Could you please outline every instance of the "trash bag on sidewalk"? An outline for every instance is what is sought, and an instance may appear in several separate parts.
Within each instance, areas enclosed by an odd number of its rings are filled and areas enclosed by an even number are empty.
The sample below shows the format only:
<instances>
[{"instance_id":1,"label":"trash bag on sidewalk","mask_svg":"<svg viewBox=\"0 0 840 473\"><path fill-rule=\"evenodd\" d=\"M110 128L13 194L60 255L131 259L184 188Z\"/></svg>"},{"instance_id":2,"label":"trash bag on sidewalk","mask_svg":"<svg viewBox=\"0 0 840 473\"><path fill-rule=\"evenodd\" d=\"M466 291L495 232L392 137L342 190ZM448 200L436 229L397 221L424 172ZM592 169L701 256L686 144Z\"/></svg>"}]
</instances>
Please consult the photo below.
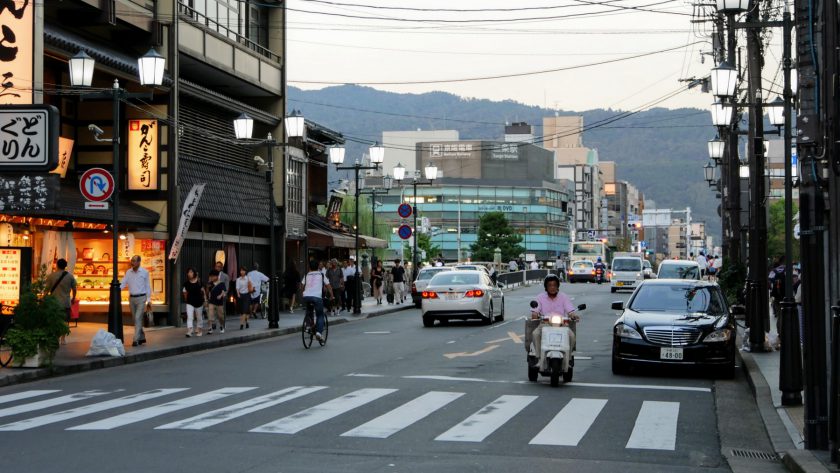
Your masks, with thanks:
<instances>
[{"instance_id":1,"label":"trash bag on sidewalk","mask_svg":"<svg viewBox=\"0 0 840 473\"><path fill-rule=\"evenodd\" d=\"M91 342L91 346L86 356L90 357L97 356L125 356L125 350L122 341L116 338L115 335L102 329L99 329L94 336Z\"/></svg>"}]
</instances>

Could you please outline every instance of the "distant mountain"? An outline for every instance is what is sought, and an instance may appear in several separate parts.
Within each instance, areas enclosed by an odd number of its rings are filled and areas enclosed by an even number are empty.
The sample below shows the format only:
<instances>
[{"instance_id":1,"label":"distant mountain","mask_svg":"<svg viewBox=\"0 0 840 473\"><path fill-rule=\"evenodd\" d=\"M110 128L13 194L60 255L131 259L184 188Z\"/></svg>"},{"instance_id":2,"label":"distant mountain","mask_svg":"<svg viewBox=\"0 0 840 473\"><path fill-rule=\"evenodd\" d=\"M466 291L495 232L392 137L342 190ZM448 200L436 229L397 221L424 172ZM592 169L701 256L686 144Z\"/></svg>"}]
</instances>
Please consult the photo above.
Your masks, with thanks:
<instances>
[{"instance_id":1,"label":"distant mountain","mask_svg":"<svg viewBox=\"0 0 840 473\"><path fill-rule=\"evenodd\" d=\"M618 179L631 182L643 192L646 199L654 199L658 208L692 209L692 220L706 222L711 234L719 234L720 220L717 214L718 200L705 182L702 167L708 160L707 143L714 133L707 110L688 108L671 110L656 108L636 113L599 109L581 112L561 111L560 115L582 115L584 119L584 145L598 150L601 161L616 161ZM526 122L535 126L535 135L542 135L542 117L554 115L555 111L510 101L496 101L464 98L449 93L399 94L353 85L344 85L313 91L307 91L289 87L289 108L301 110L304 116L347 136L347 157L361 156L370 142L381 139L382 131L409 130L458 129L462 139L502 139L505 122Z\"/></svg>"}]
</instances>

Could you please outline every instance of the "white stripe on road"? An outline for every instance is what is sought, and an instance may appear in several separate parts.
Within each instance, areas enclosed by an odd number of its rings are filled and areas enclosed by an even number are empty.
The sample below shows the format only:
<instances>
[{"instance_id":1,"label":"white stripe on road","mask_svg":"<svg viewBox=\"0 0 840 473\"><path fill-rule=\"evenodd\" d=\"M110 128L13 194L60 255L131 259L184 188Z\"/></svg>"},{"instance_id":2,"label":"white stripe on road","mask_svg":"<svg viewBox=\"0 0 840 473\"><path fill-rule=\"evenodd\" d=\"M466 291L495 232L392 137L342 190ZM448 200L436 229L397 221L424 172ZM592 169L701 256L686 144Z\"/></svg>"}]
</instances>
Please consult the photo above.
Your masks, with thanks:
<instances>
[{"instance_id":1,"label":"white stripe on road","mask_svg":"<svg viewBox=\"0 0 840 473\"><path fill-rule=\"evenodd\" d=\"M385 375L377 374L356 373L350 373L344 376L353 377L357 377L376 378L380 378L385 377Z\"/></svg>"},{"instance_id":2,"label":"white stripe on road","mask_svg":"<svg viewBox=\"0 0 840 473\"><path fill-rule=\"evenodd\" d=\"M528 443L535 445L577 446L580 441L592 425L608 401L603 399L584 399L574 398Z\"/></svg>"},{"instance_id":3,"label":"white stripe on road","mask_svg":"<svg viewBox=\"0 0 840 473\"><path fill-rule=\"evenodd\" d=\"M31 390L18 393L0 396L0 404L5 403L11 402L23 399L59 392L61 390Z\"/></svg>"},{"instance_id":4,"label":"white stripe on road","mask_svg":"<svg viewBox=\"0 0 840 473\"><path fill-rule=\"evenodd\" d=\"M709 392L711 392L710 388L682 386L652 385L615 384L583 383L573 382L571 383L566 383L565 386L595 387L614 388L637 389L665 390L676 391Z\"/></svg>"},{"instance_id":5,"label":"white stripe on road","mask_svg":"<svg viewBox=\"0 0 840 473\"><path fill-rule=\"evenodd\" d=\"M114 408L122 407L128 405L187 390L189 388L173 388L171 389L159 389L102 402L60 412L27 419L12 423L0 426L0 431L21 431L67 420Z\"/></svg>"},{"instance_id":6,"label":"white stripe on road","mask_svg":"<svg viewBox=\"0 0 840 473\"><path fill-rule=\"evenodd\" d=\"M228 387L185 398L119 415L98 421L85 424L69 428L66 430L108 430L138 422L179 410L203 404L227 397L234 394L237 394L255 389L255 387Z\"/></svg>"},{"instance_id":7,"label":"white stripe on road","mask_svg":"<svg viewBox=\"0 0 840 473\"><path fill-rule=\"evenodd\" d=\"M251 432L293 434L333 418L398 390L396 389L361 389L311 408L266 424L251 430Z\"/></svg>"},{"instance_id":8,"label":"white stripe on road","mask_svg":"<svg viewBox=\"0 0 840 473\"><path fill-rule=\"evenodd\" d=\"M404 404L362 425L340 435L350 437L386 438L424 418L462 396L465 393L431 391Z\"/></svg>"},{"instance_id":9,"label":"white stripe on road","mask_svg":"<svg viewBox=\"0 0 840 473\"><path fill-rule=\"evenodd\" d=\"M402 376L403 379L422 379L442 381L453 381L474 382L497 383L510 383L509 381L501 380L491 380L479 378L466 378L460 377L442 376L430 375L426 376L420 375L415 376Z\"/></svg>"},{"instance_id":10,"label":"white stripe on road","mask_svg":"<svg viewBox=\"0 0 840 473\"><path fill-rule=\"evenodd\" d=\"M626 448L665 450L675 450L679 406L679 402L644 401L638 415L630 438L627 443Z\"/></svg>"},{"instance_id":11,"label":"white stripe on road","mask_svg":"<svg viewBox=\"0 0 840 473\"><path fill-rule=\"evenodd\" d=\"M390 334L393 332L389 331L371 331L367 332L364 332L364 334Z\"/></svg>"},{"instance_id":12,"label":"white stripe on road","mask_svg":"<svg viewBox=\"0 0 840 473\"><path fill-rule=\"evenodd\" d=\"M481 442L537 398L537 396L527 396L503 395L463 421L437 437L435 440L442 441Z\"/></svg>"},{"instance_id":13,"label":"white stripe on road","mask_svg":"<svg viewBox=\"0 0 840 473\"><path fill-rule=\"evenodd\" d=\"M109 394L109 392L104 391L92 390L58 397L54 398L11 407L0 410L0 417L10 416L61 405L102 395Z\"/></svg>"},{"instance_id":14,"label":"white stripe on road","mask_svg":"<svg viewBox=\"0 0 840 473\"><path fill-rule=\"evenodd\" d=\"M302 387L296 386L278 391L223 408L207 412L190 418L156 427L156 429L176 429L199 430L219 424L264 409L307 395L326 388L325 386Z\"/></svg>"}]
</instances>

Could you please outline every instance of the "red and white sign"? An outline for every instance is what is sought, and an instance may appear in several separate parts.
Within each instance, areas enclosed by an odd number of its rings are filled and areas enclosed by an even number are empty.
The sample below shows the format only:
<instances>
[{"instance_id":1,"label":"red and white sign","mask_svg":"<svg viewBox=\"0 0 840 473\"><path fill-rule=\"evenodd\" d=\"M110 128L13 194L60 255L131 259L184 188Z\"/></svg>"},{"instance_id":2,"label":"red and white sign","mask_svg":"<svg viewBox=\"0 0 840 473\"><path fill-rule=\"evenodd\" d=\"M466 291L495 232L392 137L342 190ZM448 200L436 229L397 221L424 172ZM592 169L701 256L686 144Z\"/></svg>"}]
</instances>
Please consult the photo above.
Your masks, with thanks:
<instances>
[{"instance_id":1,"label":"red and white sign","mask_svg":"<svg viewBox=\"0 0 840 473\"><path fill-rule=\"evenodd\" d=\"M80 180L80 190L82 194L87 200L95 202L102 202L108 200L114 192L114 180L111 174L103 168L93 168L84 172Z\"/></svg>"}]
</instances>

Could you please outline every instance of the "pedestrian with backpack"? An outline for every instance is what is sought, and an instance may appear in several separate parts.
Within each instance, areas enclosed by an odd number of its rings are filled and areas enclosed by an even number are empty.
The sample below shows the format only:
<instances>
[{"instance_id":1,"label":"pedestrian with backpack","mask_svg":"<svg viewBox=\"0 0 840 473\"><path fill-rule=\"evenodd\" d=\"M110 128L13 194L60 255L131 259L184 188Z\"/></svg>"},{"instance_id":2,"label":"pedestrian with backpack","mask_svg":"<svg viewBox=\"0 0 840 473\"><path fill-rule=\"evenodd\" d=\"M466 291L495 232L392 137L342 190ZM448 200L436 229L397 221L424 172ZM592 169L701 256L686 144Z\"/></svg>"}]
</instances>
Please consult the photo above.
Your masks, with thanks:
<instances>
[{"instance_id":1,"label":"pedestrian with backpack","mask_svg":"<svg viewBox=\"0 0 840 473\"><path fill-rule=\"evenodd\" d=\"M780 328L781 326L781 303L785 295L784 284L785 286L785 256L780 256L768 276L772 308L776 321L777 333L781 334Z\"/></svg>"}]
</instances>

